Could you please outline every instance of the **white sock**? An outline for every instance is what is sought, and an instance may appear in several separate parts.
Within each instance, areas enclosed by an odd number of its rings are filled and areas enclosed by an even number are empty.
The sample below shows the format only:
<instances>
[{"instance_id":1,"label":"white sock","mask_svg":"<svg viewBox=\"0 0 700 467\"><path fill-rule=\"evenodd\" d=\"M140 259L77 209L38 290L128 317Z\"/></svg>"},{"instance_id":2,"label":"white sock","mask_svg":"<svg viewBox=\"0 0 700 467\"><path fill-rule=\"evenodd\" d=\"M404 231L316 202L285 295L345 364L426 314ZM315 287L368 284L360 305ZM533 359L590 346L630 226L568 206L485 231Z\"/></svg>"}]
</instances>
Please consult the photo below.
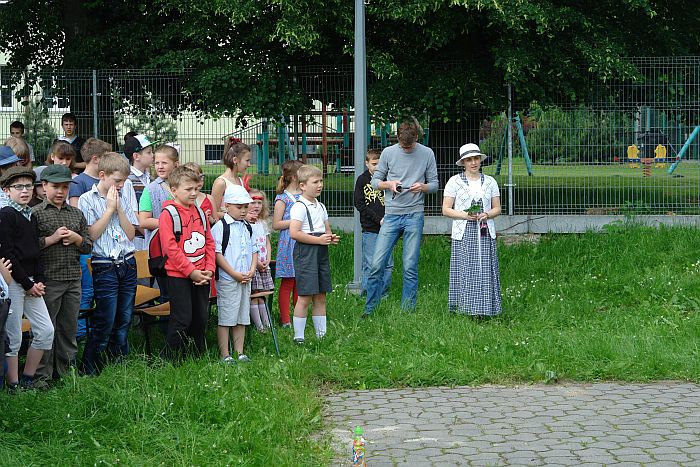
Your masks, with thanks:
<instances>
[{"instance_id":1,"label":"white sock","mask_svg":"<svg viewBox=\"0 0 700 467\"><path fill-rule=\"evenodd\" d=\"M304 339L304 332L306 324L307 318L303 318L293 317L294 339Z\"/></svg>"},{"instance_id":2,"label":"white sock","mask_svg":"<svg viewBox=\"0 0 700 467\"><path fill-rule=\"evenodd\" d=\"M320 338L325 336L326 332L326 316L324 315L322 316L312 316L314 327L316 332L316 336Z\"/></svg>"}]
</instances>

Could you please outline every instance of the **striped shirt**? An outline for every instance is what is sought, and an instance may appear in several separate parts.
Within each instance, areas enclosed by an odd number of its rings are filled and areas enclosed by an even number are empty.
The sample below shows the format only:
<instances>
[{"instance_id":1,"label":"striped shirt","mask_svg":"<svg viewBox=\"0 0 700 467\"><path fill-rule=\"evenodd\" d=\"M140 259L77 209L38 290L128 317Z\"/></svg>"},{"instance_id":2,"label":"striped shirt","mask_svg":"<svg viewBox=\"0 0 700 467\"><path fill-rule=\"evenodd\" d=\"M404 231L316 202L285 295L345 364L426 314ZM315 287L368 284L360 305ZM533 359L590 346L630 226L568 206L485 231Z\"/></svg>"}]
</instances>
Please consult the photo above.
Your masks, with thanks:
<instances>
[{"instance_id":1,"label":"striped shirt","mask_svg":"<svg viewBox=\"0 0 700 467\"><path fill-rule=\"evenodd\" d=\"M151 183L151 179L150 174L148 171L143 172L133 166L130 166L130 174L128 178L132 183L136 195L137 201L139 200L146 186L147 186ZM138 206L134 209L138 211Z\"/></svg>"},{"instance_id":2,"label":"striped shirt","mask_svg":"<svg viewBox=\"0 0 700 467\"><path fill-rule=\"evenodd\" d=\"M118 213L115 211L103 233L93 243L93 256L106 257L116 259L122 256L135 251L134 243L129 239L120 224ZM78 206L85 216L88 226L92 226L100 219L107 209L107 202L106 197L101 194L98 189L98 184L95 184L91 190L80 196ZM134 226L138 226L138 222L127 195L123 189L119 193L121 207L124 211L127 218Z\"/></svg>"}]
</instances>

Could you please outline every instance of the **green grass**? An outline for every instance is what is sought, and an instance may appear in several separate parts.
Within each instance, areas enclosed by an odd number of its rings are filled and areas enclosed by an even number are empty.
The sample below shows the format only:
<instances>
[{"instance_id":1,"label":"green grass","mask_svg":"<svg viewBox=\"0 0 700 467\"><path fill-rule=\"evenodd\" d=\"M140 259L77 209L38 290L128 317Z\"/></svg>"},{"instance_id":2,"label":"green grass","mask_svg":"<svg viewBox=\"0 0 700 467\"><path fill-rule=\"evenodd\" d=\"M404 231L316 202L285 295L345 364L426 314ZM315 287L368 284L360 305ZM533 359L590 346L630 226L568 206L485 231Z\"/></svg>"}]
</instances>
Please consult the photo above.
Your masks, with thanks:
<instances>
[{"instance_id":1,"label":"green grass","mask_svg":"<svg viewBox=\"0 0 700 467\"><path fill-rule=\"evenodd\" d=\"M504 311L500 317L484 322L446 313L449 238L427 237L421 250L418 310L413 315L400 312L400 271L395 271L395 287L372 319L359 321L363 301L343 293L342 286L352 278L352 240L348 234L332 252L333 276L338 288L329 297L329 335L317 343L309 326L306 347L293 347L290 332L279 330L282 358L274 356L270 335L252 335L248 345L253 364L231 368L220 367L214 356L175 367L157 361L149 363L138 355L138 348L126 364L109 367L99 378L69 378L65 385L46 393L0 396L0 464L57 465L117 464L144 465L240 464L253 465L322 465L331 463L332 453L321 416L323 394L330 390L494 383L506 384L544 382L556 376L560 381L641 381L676 379L700 382L700 362L697 337L700 333L700 236L698 230L686 228L649 228L614 226L601 234L545 236L539 244L499 245Z\"/></svg>"}]
</instances>

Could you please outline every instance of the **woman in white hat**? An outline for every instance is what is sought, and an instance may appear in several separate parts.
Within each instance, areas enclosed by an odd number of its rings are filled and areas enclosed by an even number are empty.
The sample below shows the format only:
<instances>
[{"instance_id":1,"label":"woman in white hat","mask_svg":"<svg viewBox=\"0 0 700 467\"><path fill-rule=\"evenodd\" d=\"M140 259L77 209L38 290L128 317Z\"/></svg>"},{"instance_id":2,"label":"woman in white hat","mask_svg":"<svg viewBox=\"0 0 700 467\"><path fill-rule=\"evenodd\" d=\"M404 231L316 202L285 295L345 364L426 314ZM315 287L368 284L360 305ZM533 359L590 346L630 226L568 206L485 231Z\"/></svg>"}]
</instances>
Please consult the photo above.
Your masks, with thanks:
<instances>
[{"instance_id":1,"label":"woman in white hat","mask_svg":"<svg viewBox=\"0 0 700 467\"><path fill-rule=\"evenodd\" d=\"M442 210L442 214L453 219L448 305L450 311L475 316L495 316L501 312L501 302L499 268L496 246L496 233L493 219L501 213L500 195L499 188L495 179L480 172L481 162L486 158L477 145L469 143L462 146L459 153L460 157L456 164L465 168L463 173L452 176L445 186Z\"/></svg>"}]
</instances>

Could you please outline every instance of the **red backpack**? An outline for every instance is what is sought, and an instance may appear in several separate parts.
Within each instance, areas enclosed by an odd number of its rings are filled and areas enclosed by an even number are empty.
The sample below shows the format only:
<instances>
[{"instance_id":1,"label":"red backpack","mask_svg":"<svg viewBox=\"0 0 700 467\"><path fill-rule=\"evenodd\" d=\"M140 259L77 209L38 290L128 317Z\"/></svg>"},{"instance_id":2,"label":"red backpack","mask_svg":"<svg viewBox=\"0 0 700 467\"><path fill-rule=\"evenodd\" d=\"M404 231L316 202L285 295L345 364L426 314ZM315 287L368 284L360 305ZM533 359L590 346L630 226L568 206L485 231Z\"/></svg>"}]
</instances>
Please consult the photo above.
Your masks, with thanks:
<instances>
[{"instance_id":1,"label":"red backpack","mask_svg":"<svg viewBox=\"0 0 700 467\"><path fill-rule=\"evenodd\" d=\"M148 247L149 255L148 264L151 275L155 277L166 277L165 265L167 260L167 256L163 254L160 241L159 228L156 228L152 233ZM176 207L172 205L168 205L163 208L162 216L165 211L170 215L173 221L173 232L175 237L175 241L179 243L182 233L182 222L178 211ZM206 216L199 206L195 205L200 217L206 234L207 226Z\"/></svg>"}]
</instances>

